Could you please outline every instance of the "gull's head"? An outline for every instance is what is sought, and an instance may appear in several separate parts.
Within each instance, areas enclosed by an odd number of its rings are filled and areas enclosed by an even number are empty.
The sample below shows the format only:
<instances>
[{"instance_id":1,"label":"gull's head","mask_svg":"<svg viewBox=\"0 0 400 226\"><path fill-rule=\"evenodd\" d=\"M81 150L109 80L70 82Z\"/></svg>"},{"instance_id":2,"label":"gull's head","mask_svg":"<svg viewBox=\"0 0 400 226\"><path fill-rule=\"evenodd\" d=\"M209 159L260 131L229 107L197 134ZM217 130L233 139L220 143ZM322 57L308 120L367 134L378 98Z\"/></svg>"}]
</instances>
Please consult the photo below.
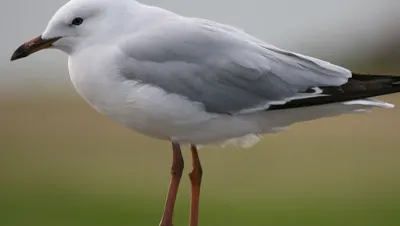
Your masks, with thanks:
<instances>
[{"instance_id":1,"label":"gull's head","mask_svg":"<svg viewBox=\"0 0 400 226\"><path fill-rule=\"evenodd\" d=\"M14 53L11 59L12 61L26 57L40 50L51 48L58 49L70 55L74 52L85 46L93 44L98 44L104 42L108 42L120 32L124 30L123 26L128 23L123 23L125 16L134 13L135 7L139 7L138 3L133 0L71 0L59 9L50 20L44 32L39 36L21 45Z\"/></svg>"}]
</instances>

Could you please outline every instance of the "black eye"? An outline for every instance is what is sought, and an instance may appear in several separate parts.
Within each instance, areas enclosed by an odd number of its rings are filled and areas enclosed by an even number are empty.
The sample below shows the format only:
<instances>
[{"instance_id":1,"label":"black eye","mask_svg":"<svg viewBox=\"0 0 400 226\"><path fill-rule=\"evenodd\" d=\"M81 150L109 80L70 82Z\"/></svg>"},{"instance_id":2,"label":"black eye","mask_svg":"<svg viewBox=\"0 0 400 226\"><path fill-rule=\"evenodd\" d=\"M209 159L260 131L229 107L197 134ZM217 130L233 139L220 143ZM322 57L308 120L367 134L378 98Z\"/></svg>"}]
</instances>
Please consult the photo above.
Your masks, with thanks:
<instances>
[{"instance_id":1,"label":"black eye","mask_svg":"<svg viewBox=\"0 0 400 226\"><path fill-rule=\"evenodd\" d=\"M78 26L82 24L83 23L83 19L79 17L76 18L75 17L71 23L73 25Z\"/></svg>"}]
</instances>

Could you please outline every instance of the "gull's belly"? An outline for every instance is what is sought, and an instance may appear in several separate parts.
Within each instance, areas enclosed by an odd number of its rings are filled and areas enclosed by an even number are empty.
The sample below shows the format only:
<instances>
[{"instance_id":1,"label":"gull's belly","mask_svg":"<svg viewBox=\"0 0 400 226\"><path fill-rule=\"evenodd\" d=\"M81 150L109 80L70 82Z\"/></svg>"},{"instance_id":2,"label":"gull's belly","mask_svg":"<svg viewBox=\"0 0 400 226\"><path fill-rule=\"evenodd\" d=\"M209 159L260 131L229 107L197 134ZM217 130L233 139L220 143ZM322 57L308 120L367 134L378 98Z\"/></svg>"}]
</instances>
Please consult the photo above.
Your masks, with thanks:
<instances>
[{"instance_id":1,"label":"gull's belly","mask_svg":"<svg viewBox=\"0 0 400 226\"><path fill-rule=\"evenodd\" d=\"M81 68L79 64L75 65L75 59L70 58L69 63L69 68L71 80L78 93L95 109L105 115L129 128L133 129L147 135L162 139L174 139L178 140L183 135L187 136L189 134L196 131L197 126L209 121L215 117L209 113L205 112L200 104L192 102L178 95L164 92L162 89L150 85L142 84L136 81L126 79L118 74L117 70L111 65L101 64L97 64L94 58L90 63L104 66L97 69L86 65Z\"/></svg>"},{"instance_id":2,"label":"gull's belly","mask_svg":"<svg viewBox=\"0 0 400 226\"><path fill-rule=\"evenodd\" d=\"M127 127L149 136L161 139L173 140L181 143L204 144L214 143L259 132L264 129L260 128L261 123L258 119L251 116L236 116L213 114L205 111L202 104L193 102L182 96L175 94L168 93L158 87L127 79L118 73L117 63L118 57L112 56L111 51L107 50L107 54L101 54L101 50L96 49L98 54L91 54L89 50L69 58L69 71L71 80L77 91L93 108L114 120Z\"/></svg>"},{"instance_id":3,"label":"gull's belly","mask_svg":"<svg viewBox=\"0 0 400 226\"><path fill-rule=\"evenodd\" d=\"M180 97L165 93L158 88L140 84L133 81L127 81L123 82L117 81L111 81L107 79L107 81L93 83L92 81L86 81L74 82L75 87L82 97L95 109L127 127L133 129L150 136L162 139L172 139L183 131L191 130L201 120L209 119L197 111L195 106L188 103L184 104Z\"/></svg>"}]
</instances>

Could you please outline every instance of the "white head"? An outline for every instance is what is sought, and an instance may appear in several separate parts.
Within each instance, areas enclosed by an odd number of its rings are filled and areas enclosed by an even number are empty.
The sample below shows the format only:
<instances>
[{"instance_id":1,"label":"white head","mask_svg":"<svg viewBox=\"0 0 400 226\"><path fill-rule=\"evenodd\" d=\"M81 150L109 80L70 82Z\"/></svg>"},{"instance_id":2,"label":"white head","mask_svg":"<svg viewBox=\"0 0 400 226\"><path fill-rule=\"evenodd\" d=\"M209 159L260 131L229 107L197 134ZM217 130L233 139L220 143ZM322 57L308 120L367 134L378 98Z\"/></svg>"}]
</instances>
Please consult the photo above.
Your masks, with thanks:
<instances>
[{"instance_id":1,"label":"white head","mask_svg":"<svg viewBox=\"0 0 400 226\"><path fill-rule=\"evenodd\" d=\"M124 22L124 17L134 14L136 9L141 5L134 0L71 0L59 9L51 19L42 35L20 46L14 53L11 60L16 60L27 56L42 49L51 48L58 49L70 54L77 50L80 46L104 42L111 42L112 38L118 36L118 32L122 32L125 26L129 26L129 23Z\"/></svg>"}]
</instances>

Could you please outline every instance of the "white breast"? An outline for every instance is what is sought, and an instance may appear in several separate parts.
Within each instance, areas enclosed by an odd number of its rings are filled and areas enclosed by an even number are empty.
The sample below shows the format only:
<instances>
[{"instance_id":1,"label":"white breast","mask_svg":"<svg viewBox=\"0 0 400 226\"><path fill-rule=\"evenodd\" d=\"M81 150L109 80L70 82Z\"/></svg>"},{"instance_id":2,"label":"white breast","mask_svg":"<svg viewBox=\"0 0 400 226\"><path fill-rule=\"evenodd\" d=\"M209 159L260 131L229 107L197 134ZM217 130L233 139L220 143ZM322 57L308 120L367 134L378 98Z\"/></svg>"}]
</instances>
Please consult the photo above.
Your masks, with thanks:
<instances>
[{"instance_id":1,"label":"white breast","mask_svg":"<svg viewBox=\"0 0 400 226\"><path fill-rule=\"evenodd\" d=\"M88 49L69 58L69 71L72 82L79 94L93 107L100 112L128 127L151 136L163 139L179 139L180 134L186 134L191 130L195 130L197 125L216 117L203 111L201 104L192 102L181 96L174 94L169 94L157 87L141 84L135 81L127 80L122 76L118 74L118 69L115 62L118 58L118 50L102 49L95 48L97 54L93 55L93 49ZM107 54L101 54L102 51L107 52Z\"/></svg>"}]
</instances>

